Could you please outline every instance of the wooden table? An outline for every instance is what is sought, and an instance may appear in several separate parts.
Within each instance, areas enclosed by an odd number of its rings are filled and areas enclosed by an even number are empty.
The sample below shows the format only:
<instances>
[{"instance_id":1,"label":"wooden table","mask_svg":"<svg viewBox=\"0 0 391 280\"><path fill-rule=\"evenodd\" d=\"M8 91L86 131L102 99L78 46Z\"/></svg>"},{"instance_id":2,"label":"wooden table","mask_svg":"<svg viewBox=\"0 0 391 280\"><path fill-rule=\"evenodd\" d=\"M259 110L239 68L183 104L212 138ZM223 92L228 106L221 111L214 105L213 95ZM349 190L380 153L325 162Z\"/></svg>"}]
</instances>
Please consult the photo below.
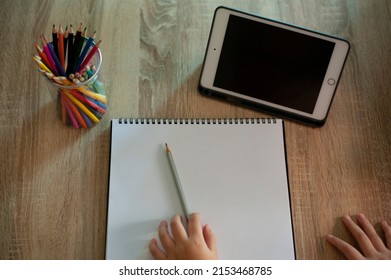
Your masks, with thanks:
<instances>
[{"instance_id":1,"label":"wooden table","mask_svg":"<svg viewBox=\"0 0 391 280\"><path fill-rule=\"evenodd\" d=\"M286 137L295 239L298 259L338 259L344 257L325 242L325 234L332 233L352 241L341 221L341 215L364 212L380 232L379 222L384 219L391 223L390 203L391 199L391 123L390 119L391 99L391 34L390 1L373 0L319 1L306 0L268 1L119 1L43 1L3 0L1 5L0 62L0 135L1 139L0 180L0 259L104 259L105 243L110 139L110 119L120 117L186 118L268 117L268 115L201 96L196 90L214 9L221 4L264 16L347 38L353 45L326 124L321 128L312 128L286 120ZM33 46L43 31L49 37L52 24L77 24L81 22L91 30L97 30L97 38L102 39L103 65L101 76L108 93L110 110L96 128L79 130L63 126L56 114L56 104L31 57L36 53Z\"/></svg>"}]
</instances>

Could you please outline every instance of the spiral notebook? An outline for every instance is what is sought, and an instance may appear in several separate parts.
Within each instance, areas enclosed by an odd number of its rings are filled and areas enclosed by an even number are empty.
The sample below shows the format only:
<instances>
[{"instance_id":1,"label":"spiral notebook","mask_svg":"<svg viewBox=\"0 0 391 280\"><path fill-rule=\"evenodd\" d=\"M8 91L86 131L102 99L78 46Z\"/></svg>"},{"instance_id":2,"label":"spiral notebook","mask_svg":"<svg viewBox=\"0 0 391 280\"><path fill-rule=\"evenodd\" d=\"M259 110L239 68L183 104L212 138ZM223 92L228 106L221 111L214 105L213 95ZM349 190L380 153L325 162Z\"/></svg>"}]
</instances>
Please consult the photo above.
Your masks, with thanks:
<instances>
[{"instance_id":1,"label":"spiral notebook","mask_svg":"<svg viewBox=\"0 0 391 280\"><path fill-rule=\"evenodd\" d=\"M147 247L151 239L158 236L157 229L161 220L169 220L176 214L184 215L180 200L165 152L165 144L169 142L190 212L200 212L203 224L209 224L217 237L219 259L295 259L295 253L285 150L283 120L266 119L113 119L111 125L111 150L106 248L106 259L152 259Z\"/></svg>"}]
</instances>

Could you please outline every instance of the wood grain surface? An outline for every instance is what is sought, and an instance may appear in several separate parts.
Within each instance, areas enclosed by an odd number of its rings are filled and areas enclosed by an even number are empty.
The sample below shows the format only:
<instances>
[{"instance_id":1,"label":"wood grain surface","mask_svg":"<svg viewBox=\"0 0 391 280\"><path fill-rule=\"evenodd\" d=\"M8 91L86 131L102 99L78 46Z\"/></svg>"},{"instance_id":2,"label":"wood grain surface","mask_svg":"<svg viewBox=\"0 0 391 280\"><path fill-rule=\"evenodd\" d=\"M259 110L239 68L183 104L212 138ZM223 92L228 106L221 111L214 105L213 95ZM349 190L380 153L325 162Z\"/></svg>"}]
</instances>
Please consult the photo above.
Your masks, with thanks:
<instances>
[{"instance_id":1,"label":"wood grain surface","mask_svg":"<svg viewBox=\"0 0 391 280\"><path fill-rule=\"evenodd\" d=\"M379 222L385 220L391 223L391 123L390 119L391 97L391 2L386 0L323 0L249 1L173 0L169 1L137 0L94 1L2 0L0 14L0 140L0 259L104 259L106 226L110 137L110 119L120 117L186 118L268 117L267 114L204 97L196 91L214 10L218 6L223 5L343 37L349 40L352 46L327 122L323 128L313 128L286 120L286 140L295 240L298 259L340 259L345 258L325 241L325 234L332 233L353 242L341 221L342 214L365 213L382 235ZM56 101L49 95L47 86L32 59L35 52L34 46L42 32L49 36L53 24L80 24L97 31L97 38L102 39L103 66L100 76L106 87L110 109L99 124L92 129L75 129L63 126L56 114Z\"/></svg>"}]
</instances>

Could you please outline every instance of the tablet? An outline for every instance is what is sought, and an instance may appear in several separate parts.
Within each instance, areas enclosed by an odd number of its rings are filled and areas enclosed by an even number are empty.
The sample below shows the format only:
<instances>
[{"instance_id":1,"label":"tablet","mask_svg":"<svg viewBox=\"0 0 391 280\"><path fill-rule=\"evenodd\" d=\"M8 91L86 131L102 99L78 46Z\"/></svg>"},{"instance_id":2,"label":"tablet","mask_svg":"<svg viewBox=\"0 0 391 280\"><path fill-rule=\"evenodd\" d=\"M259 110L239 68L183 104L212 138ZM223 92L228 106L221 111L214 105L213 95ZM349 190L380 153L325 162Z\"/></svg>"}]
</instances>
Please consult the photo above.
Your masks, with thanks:
<instances>
[{"instance_id":1,"label":"tablet","mask_svg":"<svg viewBox=\"0 0 391 280\"><path fill-rule=\"evenodd\" d=\"M323 125L328 114L350 47L346 40L329 35L235 10L225 7L218 7L215 12L198 87L202 94L215 97L253 107L264 111L318 126Z\"/></svg>"}]
</instances>

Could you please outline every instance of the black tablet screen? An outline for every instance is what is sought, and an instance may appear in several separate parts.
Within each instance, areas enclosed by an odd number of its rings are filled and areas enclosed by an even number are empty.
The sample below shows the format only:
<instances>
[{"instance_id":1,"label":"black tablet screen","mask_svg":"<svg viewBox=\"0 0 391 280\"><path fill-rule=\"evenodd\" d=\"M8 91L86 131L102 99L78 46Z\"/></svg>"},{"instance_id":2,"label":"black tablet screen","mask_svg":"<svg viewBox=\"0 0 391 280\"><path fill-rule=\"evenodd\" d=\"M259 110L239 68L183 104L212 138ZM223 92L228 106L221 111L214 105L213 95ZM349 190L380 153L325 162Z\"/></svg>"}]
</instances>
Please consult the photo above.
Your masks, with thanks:
<instances>
[{"instance_id":1,"label":"black tablet screen","mask_svg":"<svg viewBox=\"0 0 391 280\"><path fill-rule=\"evenodd\" d=\"M313 112L325 75L335 43L243 18L234 15L230 15L214 82L214 86L248 96L288 107L309 113Z\"/></svg>"}]
</instances>

